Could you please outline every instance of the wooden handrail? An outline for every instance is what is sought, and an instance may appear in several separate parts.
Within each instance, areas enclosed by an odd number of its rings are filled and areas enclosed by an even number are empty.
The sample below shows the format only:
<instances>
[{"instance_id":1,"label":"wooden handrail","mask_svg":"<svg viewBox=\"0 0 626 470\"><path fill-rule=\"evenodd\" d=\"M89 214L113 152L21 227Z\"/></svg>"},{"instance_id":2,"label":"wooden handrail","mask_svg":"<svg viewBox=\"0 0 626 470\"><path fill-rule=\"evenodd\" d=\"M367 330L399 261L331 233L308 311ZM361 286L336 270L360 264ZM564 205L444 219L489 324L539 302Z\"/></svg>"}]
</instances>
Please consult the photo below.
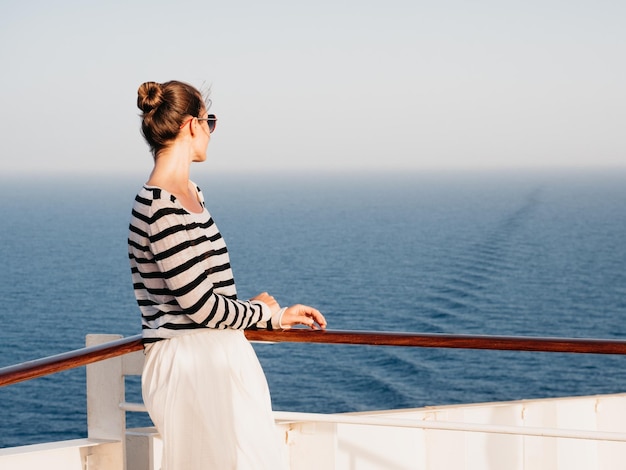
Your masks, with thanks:
<instances>
[{"instance_id":1,"label":"wooden handrail","mask_svg":"<svg viewBox=\"0 0 626 470\"><path fill-rule=\"evenodd\" d=\"M33 379L100 361L133 352L142 348L141 335L135 335L99 345L75 350L2 368L0 368L0 387L11 384Z\"/></svg>"},{"instance_id":2,"label":"wooden handrail","mask_svg":"<svg viewBox=\"0 0 626 470\"><path fill-rule=\"evenodd\" d=\"M320 330L312 331L301 327L284 331L246 330L246 336L251 341L290 342L323 343L365 345L414 347L475 349L574 353L607 354L626 355L626 341L620 340L536 337L494 336L482 335L463 335L390 332L348 331L334 330Z\"/></svg>"},{"instance_id":3,"label":"wooden handrail","mask_svg":"<svg viewBox=\"0 0 626 470\"><path fill-rule=\"evenodd\" d=\"M606 354L626 355L626 341L616 340L556 338L468 335L430 334L390 332L323 330L312 331L307 329L296 328L285 331L245 330L246 337L251 341L276 342L295 342L414 347L528 351L571 353ZM36 378L118 356L142 349L141 335L135 335L99 345L72 351L7 367L0 368L0 387Z\"/></svg>"}]
</instances>

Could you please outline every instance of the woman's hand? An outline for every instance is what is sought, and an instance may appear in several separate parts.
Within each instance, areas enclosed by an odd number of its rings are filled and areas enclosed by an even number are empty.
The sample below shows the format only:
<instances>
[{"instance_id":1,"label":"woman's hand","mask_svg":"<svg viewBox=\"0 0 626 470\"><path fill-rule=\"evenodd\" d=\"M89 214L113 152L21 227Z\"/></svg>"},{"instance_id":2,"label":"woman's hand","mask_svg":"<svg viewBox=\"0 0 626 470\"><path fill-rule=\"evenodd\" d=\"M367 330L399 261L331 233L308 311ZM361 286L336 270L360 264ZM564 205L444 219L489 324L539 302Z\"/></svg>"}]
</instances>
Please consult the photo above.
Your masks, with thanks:
<instances>
[{"instance_id":1,"label":"woman's hand","mask_svg":"<svg viewBox=\"0 0 626 470\"><path fill-rule=\"evenodd\" d=\"M326 329L326 321L324 317L317 309L307 306L299 304L287 307L280 320L281 326L284 328L289 328L295 325L301 324L309 327L312 329Z\"/></svg>"},{"instance_id":2,"label":"woman's hand","mask_svg":"<svg viewBox=\"0 0 626 470\"><path fill-rule=\"evenodd\" d=\"M252 300L260 301L266 304L270 309L273 315L280 310L280 306L273 296L272 296L266 292L262 292L264 293L259 294L251 299Z\"/></svg>"}]
</instances>

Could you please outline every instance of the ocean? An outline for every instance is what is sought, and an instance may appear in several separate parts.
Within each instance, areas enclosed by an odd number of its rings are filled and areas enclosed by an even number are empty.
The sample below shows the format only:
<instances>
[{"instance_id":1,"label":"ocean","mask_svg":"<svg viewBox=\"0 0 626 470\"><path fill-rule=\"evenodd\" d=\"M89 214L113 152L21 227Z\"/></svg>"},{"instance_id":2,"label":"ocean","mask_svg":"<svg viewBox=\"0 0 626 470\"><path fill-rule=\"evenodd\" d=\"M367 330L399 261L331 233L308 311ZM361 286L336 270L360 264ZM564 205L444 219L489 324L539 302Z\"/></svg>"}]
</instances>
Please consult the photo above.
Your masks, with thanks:
<instances>
[{"instance_id":1,"label":"ocean","mask_svg":"<svg viewBox=\"0 0 626 470\"><path fill-rule=\"evenodd\" d=\"M227 242L241 299L267 290L282 304L303 303L315 306L326 315L329 329L439 333L626 339L626 170L564 170L558 171L259 174L207 175L208 167L197 167L193 177L205 194L207 205ZM101 175L88 177L0 179L0 321L0 367L83 347L86 333L139 334L139 314L133 295L126 251L126 238L131 204L142 179ZM274 409L313 412L341 412L602 393L626 392L626 358L617 356L284 343L255 345L270 385ZM81 368L0 388L0 447L86 436L85 370ZM129 426L149 424L146 415L129 414ZM131 400L139 398L139 384L131 383Z\"/></svg>"}]
</instances>

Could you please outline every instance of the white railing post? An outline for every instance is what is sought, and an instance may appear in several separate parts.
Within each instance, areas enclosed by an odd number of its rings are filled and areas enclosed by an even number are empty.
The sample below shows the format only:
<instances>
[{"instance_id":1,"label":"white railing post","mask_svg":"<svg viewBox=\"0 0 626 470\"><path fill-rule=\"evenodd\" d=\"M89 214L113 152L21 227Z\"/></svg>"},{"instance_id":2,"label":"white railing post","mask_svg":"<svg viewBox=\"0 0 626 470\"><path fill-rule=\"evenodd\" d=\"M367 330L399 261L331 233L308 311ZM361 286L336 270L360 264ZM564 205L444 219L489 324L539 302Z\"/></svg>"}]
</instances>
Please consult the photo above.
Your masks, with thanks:
<instances>
[{"instance_id":1,"label":"white railing post","mask_svg":"<svg viewBox=\"0 0 626 470\"><path fill-rule=\"evenodd\" d=\"M126 468L124 455L126 423L125 413L120 407L120 403L124 403L125 395L125 389L122 357L116 357L87 365L87 413L88 435L89 439L100 439L120 441L122 450L121 455L117 456L119 468ZM89 334L86 338L86 346L88 347L120 339L122 335L100 334Z\"/></svg>"}]
</instances>

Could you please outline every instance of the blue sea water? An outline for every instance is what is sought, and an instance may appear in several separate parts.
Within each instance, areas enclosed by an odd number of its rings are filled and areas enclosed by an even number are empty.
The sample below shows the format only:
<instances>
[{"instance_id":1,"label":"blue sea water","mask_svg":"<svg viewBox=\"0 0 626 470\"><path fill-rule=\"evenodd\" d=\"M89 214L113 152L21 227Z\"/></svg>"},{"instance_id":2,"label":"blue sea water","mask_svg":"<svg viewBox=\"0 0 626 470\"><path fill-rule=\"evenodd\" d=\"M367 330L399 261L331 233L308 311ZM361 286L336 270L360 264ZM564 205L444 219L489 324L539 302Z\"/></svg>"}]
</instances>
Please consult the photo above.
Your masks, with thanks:
<instances>
[{"instance_id":1,"label":"blue sea water","mask_svg":"<svg viewBox=\"0 0 626 470\"><path fill-rule=\"evenodd\" d=\"M200 169L194 179L202 187L210 210L227 241L240 296L245 299L267 289L283 304L308 303L324 311L331 329L400 331L499 335L626 338L626 171L587 171L451 173L264 175L204 175ZM96 178L37 178L15 181L4 178L0 187L0 367L82 347L86 333L138 334L139 318L132 291L126 251L126 238L131 202L142 181L104 176ZM268 377L275 410L339 412L458 403L620 392L626 391L626 357L586 355L284 343L254 345ZM76 369L0 389L0 447L86 436L85 369ZM146 417L131 415L130 425L145 424Z\"/></svg>"}]
</instances>

